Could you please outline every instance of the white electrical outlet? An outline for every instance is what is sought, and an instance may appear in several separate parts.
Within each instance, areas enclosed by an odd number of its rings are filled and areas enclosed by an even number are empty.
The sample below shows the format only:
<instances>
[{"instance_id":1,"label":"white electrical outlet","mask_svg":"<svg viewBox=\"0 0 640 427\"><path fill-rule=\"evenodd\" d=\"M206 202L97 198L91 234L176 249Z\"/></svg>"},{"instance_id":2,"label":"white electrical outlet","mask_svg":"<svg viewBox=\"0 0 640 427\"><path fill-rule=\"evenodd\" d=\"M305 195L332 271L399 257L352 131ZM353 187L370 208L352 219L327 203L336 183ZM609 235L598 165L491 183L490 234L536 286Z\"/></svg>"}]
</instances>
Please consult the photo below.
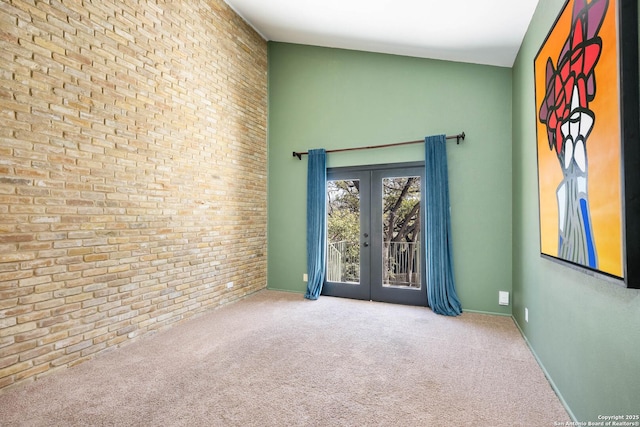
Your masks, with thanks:
<instances>
[{"instance_id":1,"label":"white electrical outlet","mask_svg":"<svg viewBox=\"0 0 640 427\"><path fill-rule=\"evenodd\" d=\"M234 285L235 284L231 281L232 282L228 282L226 285L227 288L229 289L233 287Z\"/></svg>"},{"instance_id":2,"label":"white electrical outlet","mask_svg":"<svg viewBox=\"0 0 640 427\"><path fill-rule=\"evenodd\" d=\"M525 307L525 322L528 322L528 308Z\"/></svg>"},{"instance_id":3,"label":"white electrical outlet","mask_svg":"<svg viewBox=\"0 0 640 427\"><path fill-rule=\"evenodd\" d=\"M501 305L505 306L509 305L509 292L503 291L499 291L499 305Z\"/></svg>"},{"instance_id":4,"label":"white electrical outlet","mask_svg":"<svg viewBox=\"0 0 640 427\"><path fill-rule=\"evenodd\" d=\"M304 282L308 282L308 274L303 274L303 280Z\"/></svg>"}]
</instances>

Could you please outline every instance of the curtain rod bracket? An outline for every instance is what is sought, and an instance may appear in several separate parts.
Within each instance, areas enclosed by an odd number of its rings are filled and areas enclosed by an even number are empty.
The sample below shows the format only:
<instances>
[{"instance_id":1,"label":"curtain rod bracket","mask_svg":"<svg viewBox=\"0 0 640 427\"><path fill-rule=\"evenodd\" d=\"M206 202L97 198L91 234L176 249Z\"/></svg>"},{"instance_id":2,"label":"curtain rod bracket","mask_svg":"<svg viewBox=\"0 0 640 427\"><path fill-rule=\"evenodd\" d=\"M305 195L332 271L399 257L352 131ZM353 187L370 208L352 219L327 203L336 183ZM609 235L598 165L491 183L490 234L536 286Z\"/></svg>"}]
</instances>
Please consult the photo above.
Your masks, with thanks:
<instances>
[{"instance_id":1,"label":"curtain rod bracket","mask_svg":"<svg viewBox=\"0 0 640 427\"><path fill-rule=\"evenodd\" d=\"M302 160L302 154L294 151L293 153L293 157L297 157L300 160Z\"/></svg>"},{"instance_id":2,"label":"curtain rod bracket","mask_svg":"<svg viewBox=\"0 0 640 427\"><path fill-rule=\"evenodd\" d=\"M461 138L464 142L465 136L466 136L464 132L463 132L460 134L456 135L457 143L458 146L460 143Z\"/></svg>"}]
</instances>

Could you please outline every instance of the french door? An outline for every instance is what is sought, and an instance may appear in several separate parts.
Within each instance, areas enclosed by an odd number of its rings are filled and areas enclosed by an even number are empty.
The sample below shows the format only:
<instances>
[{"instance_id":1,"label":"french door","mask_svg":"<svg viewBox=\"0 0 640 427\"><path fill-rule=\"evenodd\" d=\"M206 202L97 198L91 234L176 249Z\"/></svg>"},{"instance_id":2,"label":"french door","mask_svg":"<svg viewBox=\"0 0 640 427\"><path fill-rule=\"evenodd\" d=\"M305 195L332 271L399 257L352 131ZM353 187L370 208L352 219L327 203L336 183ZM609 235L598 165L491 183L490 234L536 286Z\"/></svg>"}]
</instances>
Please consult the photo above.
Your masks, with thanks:
<instances>
[{"instance_id":1,"label":"french door","mask_svg":"<svg viewBox=\"0 0 640 427\"><path fill-rule=\"evenodd\" d=\"M423 205L424 167L416 163L373 167L343 168L329 169L327 177L327 248L325 281L322 294L368 300L427 306L424 267L424 210Z\"/></svg>"}]
</instances>

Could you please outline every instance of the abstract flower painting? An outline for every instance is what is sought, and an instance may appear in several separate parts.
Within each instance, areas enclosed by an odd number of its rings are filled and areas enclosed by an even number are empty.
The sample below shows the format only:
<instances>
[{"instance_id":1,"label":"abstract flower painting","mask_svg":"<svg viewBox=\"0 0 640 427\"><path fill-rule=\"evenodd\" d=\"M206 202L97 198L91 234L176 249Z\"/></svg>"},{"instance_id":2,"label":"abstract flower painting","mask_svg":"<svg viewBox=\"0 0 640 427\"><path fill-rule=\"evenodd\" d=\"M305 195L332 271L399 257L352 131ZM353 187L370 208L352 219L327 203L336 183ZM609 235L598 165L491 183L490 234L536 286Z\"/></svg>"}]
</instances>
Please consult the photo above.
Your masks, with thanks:
<instances>
[{"instance_id":1,"label":"abstract flower painting","mask_svg":"<svg viewBox=\"0 0 640 427\"><path fill-rule=\"evenodd\" d=\"M537 143L540 213L541 254L619 278L623 278L624 262L623 215L622 210L623 190L621 169L620 106L616 14L616 0L568 0L534 60L535 76Z\"/></svg>"}]
</instances>

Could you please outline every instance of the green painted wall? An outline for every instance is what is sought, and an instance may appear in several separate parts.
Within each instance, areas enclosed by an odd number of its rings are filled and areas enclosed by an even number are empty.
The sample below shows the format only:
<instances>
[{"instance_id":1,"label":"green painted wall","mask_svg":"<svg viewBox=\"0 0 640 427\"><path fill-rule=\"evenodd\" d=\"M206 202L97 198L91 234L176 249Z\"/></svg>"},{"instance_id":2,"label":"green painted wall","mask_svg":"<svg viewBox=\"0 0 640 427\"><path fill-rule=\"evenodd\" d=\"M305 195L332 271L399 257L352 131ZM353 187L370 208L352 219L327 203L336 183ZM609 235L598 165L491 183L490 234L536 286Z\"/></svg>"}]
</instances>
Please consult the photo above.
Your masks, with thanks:
<instances>
[{"instance_id":1,"label":"green painted wall","mask_svg":"<svg viewBox=\"0 0 640 427\"><path fill-rule=\"evenodd\" d=\"M564 4L564 0L540 0L513 69L513 281L514 301L513 314L535 353L576 420L584 422L598 421L598 415L628 415L640 413L640 291L629 290L540 258L535 139L535 107L533 83L533 60L550 27ZM529 323L524 320L524 307L529 308Z\"/></svg>"},{"instance_id":2,"label":"green painted wall","mask_svg":"<svg viewBox=\"0 0 640 427\"><path fill-rule=\"evenodd\" d=\"M420 139L426 135L467 133L467 140L458 146L453 141L448 148L454 246L455 272L458 290L464 309L511 314L511 307L498 306L498 290L511 291L512 268L511 245L512 188L511 69L279 43L269 43L269 50L268 288L300 292L307 288L301 277L306 271L306 156L300 161L292 157L292 152L322 147L327 149L373 145ZM327 157L329 167L424 160L423 147L419 144L406 147L331 154Z\"/></svg>"}]
</instances>

